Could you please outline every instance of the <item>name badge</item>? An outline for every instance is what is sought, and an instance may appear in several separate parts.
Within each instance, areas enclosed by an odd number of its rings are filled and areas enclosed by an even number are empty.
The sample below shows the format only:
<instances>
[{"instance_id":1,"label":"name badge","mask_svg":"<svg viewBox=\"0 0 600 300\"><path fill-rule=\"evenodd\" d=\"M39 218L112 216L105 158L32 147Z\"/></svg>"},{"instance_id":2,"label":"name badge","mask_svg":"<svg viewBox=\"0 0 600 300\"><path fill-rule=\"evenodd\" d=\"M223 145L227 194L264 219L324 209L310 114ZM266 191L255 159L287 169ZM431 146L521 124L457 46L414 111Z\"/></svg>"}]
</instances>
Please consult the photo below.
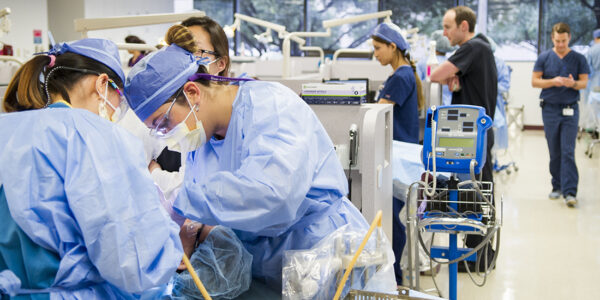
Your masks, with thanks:
<instances>
[{"instance_id":1,"label":"name badge","mask_svg":"<svg viewBox=\"0 0 600 300\"><path fill-rule=\"evenodd\" d=\"M563 116L573 116L574 114L574 109L572 108L563 108L562 113Z\"/></svg>"}]
</instances>

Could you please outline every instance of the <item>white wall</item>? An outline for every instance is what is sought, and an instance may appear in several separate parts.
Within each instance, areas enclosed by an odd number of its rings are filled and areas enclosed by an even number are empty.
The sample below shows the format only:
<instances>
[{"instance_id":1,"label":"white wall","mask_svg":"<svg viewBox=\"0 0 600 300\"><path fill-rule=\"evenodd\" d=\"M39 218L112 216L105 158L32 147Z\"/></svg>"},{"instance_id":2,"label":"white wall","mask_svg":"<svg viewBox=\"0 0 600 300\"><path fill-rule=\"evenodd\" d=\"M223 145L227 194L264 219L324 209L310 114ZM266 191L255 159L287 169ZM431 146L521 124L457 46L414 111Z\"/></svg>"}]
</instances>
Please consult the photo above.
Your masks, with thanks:
<instances>
[{"instance_id":1,"label":"white wall","mask_svg":"<svg viewBox=\"0 0 600 300\"><path fill-rule=\"evenodd\" d=\"M509 101L510 105L517 106L524 105L524 117L523 121L525 125L539 126L543 125L541 114L541 109L539 105L539 96L541 89L531 87L531 78L533 70L534 62L506 62L513 70L511 77L511 85L509 93L510 96Z\"/></svg>"},{"instance_id":2,"label":"white wall","mask_svg":"<svg viewBox=\"0 0 600 300\"><path fill-rule=\"evenodd\" d=\"M58 43L80 39L82 35L74 30L74 19L84 18L84 0L48 0L48 26L56 42Z\"/></svg>"},{"instance_id":3,"label":"white wall","mask_svg":"<svg viewBox=\"0 0 600 300\"><path fill-rule=\"evenodd\" d=\"M33 34L33 30L42 30L42 43L43 49L47 49L48 40L47 37L48 25L47 4L47 0L0 0L0 9L7 7L11 8L11 13L8 17L12 23L11 30L9 33L0 37L0 41L13 46L14 55L24 59L29 57L37 50L43 50L35 48Z\"/></svg>"}]
</instances>

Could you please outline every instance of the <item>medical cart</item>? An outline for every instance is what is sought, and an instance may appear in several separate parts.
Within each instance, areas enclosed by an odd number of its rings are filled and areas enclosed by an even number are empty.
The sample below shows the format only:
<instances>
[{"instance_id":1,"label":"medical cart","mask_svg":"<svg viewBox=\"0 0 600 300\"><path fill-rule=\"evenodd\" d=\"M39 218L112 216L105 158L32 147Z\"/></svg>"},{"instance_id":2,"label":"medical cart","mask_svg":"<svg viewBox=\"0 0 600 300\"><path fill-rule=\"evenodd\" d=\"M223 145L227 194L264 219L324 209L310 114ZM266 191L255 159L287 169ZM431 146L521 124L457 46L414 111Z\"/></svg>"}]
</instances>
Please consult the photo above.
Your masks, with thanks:
<instances>
[{"instance_id":1,"label":"medical cart","mask_svg":"<svg viewBox=\"0 0 600 300\"><path fill-rule=\"evenodd\" d=\"M498 203L494 202L493 183L478 181L486 156L486 131L492 127L492 120L481 107L465 105L453 105L449 106L432 107L428 110L425 128L425 136L422 157L426 172L424 179L411 185L407 202L407 248L409 260L409 288L419 290L419 265L417 252L420 245L434 262L445 264L449 264L449 300L457 299L457 279L458 263L462 261L483 262L486 268L482 275L478 272L479 263L476 264L476 273L485 278L488 272L487 267L493 268L498 252L501 221ZM483 236L481 243L474 248L458 248L458 234L477 234ZM435 234L449 234L448 246L433 246L433 236L430 245L426 245L421 236L421 232L431 232ZM484 248L484 254L495 237L496 249L494 257L477 257L477 250ZM450 172L450 178L444 182L438 182L436 172ZM474 281L466 262L463 262Z\"/></svg>"}]
</instances>

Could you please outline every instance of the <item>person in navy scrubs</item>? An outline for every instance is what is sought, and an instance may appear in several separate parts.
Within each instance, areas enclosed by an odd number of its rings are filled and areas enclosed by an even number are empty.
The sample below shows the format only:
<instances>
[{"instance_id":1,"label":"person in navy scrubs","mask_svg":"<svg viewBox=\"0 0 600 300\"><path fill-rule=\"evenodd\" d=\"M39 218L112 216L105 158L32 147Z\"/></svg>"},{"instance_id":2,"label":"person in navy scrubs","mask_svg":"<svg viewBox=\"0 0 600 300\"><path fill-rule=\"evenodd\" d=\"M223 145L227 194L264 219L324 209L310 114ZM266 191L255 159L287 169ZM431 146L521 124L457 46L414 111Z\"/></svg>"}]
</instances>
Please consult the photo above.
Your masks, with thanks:
<instances>
[{"instance_id":1,"label":"person in navy scrubs","mask_svg":"<svg viewBox=\"0 0 600 300\"><path fill-rule=\"evenodd\" d=\"M416 65L411 60L408 51L410 47L400 32L399 27L391 23L381 23L373 31L372 36L375 56L382 65L391 65L394 71L394 73L388 77L379 93L378 100L379 103L394 105L393 110L394 119L393 130L393 139L398 141L414 143L419 143L419 125L418 114L423 102L417 99L423 99L422 94L422 89L420 80L416 74Z\"/></svg>"},{"instance_id":2,"label":"person in navy scrubs","mask_svg":"<svg viewBox=\"0 0 600 300\"><path fill-rule=\"evenodd\" d=\"M416 66L411 60L408 51L410 47L403 37L398 26L391 23L381 23L374 29L371 37L373 41L374 55L382 65L391 65L394 71L384 83L383 88L379 91L378 102L385 104L393 104L393 140L412 143L419 143L419 111L424 104L421 82L416 73ZM393 198L393 250L396 258L394 266L397 285L402 285L402 273L400 265L400 260L406 239L405 226L399 221L399 213L404 205L401 200Z\"/></svg>"},{"instance_id":3,"label":"person in navy scrubs","mask_svg":"<svg viewBox=\"0 0 600 300\"><path fill-rule=\"evenodd\" d=\"M569 25L561 22L554 25L552 29L551 36L554 47L540 54L534 66L532 78L532 87L543 88L540 95L544 130L550 154L550 171L552 178L552 191L549 195L549 199L558 199L563 195L567 206L574 207L578 203L576 198L578 181L578 174L574 155L576 138L578 130L579 116L578 102L580 98L579 90L586 88L590 71L585 56L569 49L569 42L571 37Z\"/></svg>"}]
</instances>

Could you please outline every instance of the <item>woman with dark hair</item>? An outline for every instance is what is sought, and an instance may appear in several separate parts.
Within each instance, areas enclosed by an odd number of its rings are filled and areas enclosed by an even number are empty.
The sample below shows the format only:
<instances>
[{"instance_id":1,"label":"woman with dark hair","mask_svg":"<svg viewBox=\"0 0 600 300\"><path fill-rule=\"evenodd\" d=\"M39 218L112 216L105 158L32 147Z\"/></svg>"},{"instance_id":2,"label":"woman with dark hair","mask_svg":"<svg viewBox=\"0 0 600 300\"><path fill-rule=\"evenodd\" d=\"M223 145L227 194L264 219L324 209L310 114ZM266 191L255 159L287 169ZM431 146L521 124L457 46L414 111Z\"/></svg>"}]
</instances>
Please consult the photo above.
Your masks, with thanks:
<instances>
[{"instance_id":1,"label":"woman with dark hair","mask_svg":"<svg viewBox=\"0 0 600 300\"><path fill-rule=\"evenodd\" d=\"M198 45L188 28L175 24L167 34L168 47L144 59L131 70L126 85L129 104L138 117L158 136L164 138L169 146L187 154L186 172L183 185L173 206L176 211L189 219L209 225L222 225L233 229L247 250L253 255L252 274L254 278L265 283L272 289L281 290L283 255L286 250L300 250L309 249L337 229L345 225L354 230L367 230L368 225L365 219L346 197L348 190L346 177L329 136L310 107L290 89L278 83L255 81L248 79L222 77L208 74L204 64L212 58L198 60L189 54L198 53ZM239 85L215 83L239 81Z\"/></svg>"},{"instance_id":2,"label":"woman with dark hair","mask_svg":"<svg viewBox=\"0 0 600 300\"><path fill-rule=\"evenodd\" d=\"M144 163L141 144L123 129L112 124L124 114L127 107L122 91L125 78L120 64L117 46L111 41L100 39L83 39L78 41L57 45L45 55L36 56L23 65L10 82L5 97L4 108L7 113L0 116L0 144L4 146L0 154L0 261L0 298L18 295L37 299L41 298L82 299L133 299L148 289L167 284L183 255L177 224L170 220L160 203L158 193Z\"/></svg>"},{"instance_id":3,"label":"woman with dark hair","mask_svg":"<svg viewBox=\"0 0 600 300\"><path fill-rule=\"evenodd\" d=\"M136 50L127 50L129 54L130 54L134 55L129 59L128 64L129 67L132 67L146 55L146 51ZM142 40L138 37L134 35L129 35L125 38L125 42L128 43L141 44L145 44L145 41Z\"/></svg>"},{"instance_id":4,"label":"woman with dark hair","mask_svg":"<svg viewBox=\"0 0 600 300\"><path fill-rule=\"evenodd\" d=\"M189 29L193 36L197 46L195 55L202 57L208 58L213 62L208 65L208 73L214 75L225 76L229 76L230 63L228 39L225 33L220 25L209 17L203 16L205 17L191 17L183 21L181 24Z\"/></svg>"},{"instance_id":5,"label":"woman with dark hair","mask_svg":"<svg viewBox=\"0 0 600 300\"><path fill-rule=\"evenodd\" d=\"M422 88L419 78L416 74L416 66L410 57L408 44L400 32L400 30L395 24L387 23L381 23L374 30L371 37L373 39L374 55L379 62L383 65L391 65L394 71L384 83L384 87L379 93L378 103L393 104L394 115L393 136L394 140L413 143L419 143L419 126L418 121L419 111L424 104Z\"/></svg>"},{"instance_id":6,"label":"woman with dark hair","mask_svg":"<svg viewBox=\"0 0 600 300\"><path fill-rule=\"evenodd\" d=\"M409 46L396 25L391 23L380 23L373 31L372 35L375 58L383 65L391 65L394 71L384 83L384 87L379 91L378 102L385 104L393 104L393 139L402 142L419 143L419 111L424 105L424 99L420 80L416 72L416 67L408 52ZM399 215L404 203L394 197L393 202L393 248L396 259L394 266L397 284L402 285L402 273L400 265L400 259L406 238L404 225L400 222Z\"/></svg>"}]
</instances>

